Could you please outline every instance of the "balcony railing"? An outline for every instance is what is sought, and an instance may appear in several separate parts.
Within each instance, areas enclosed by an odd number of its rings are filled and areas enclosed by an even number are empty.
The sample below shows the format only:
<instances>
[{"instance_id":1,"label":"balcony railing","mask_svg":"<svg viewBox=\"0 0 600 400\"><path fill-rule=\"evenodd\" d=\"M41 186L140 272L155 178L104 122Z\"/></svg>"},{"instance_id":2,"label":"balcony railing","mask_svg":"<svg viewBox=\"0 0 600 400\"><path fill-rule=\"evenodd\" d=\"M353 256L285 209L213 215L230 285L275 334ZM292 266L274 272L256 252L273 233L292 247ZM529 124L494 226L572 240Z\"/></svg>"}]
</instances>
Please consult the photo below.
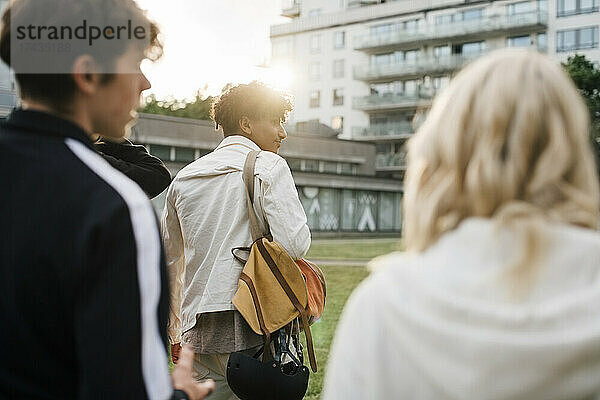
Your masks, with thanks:
<instances>
[{"instance_id":1,"label":"balcony railing","mask_svg":"<svg viewBox=\"0 0 600 400\"><path fill-rule=\"evenodd\" d=\"M376 65L367 64L355 66L353 70L353 76L355 80L370 81L375 81L410 76L416 76L434 73L442 73L452 71L459 68L469 61L481 55L483 53L475 53L468 55L454 55L436 58L432 57L418 59L413 61Z\"/></svg>"},{"instance_id":2,"label":"balcony railing","mask_svg":"<svg viewBox=\"0 0 600 400\"><path fill-rule=\"evenodd\" d=\"M524 13L511 15L507 14L500 14L492 15L478 19L436 25L432 24L425 25L415 29L403 29L399 27L388 32L358 36L354 38L354 50L375 51L400 45L420 45L426 42L447 40L451 38L468 37L474 35L480 38L482 33L498 33L528 28L539 29L547 26L547 12L535 11L537 12Z\"/></svg>"},{"instance_id":3,"label":"balcony railing","mask_svg":"<svg viewBox=\"0 0 600 400\"><path fill-rule=\"evenodd\" d=\"M406 169L407 164L407 160L406 153L384 154L380 153L376 155L376 169L379 171L402 171Z\"/></svg>"},{"instance_id":4,"label":"balcony railing","mask_svg":"<svg viewBox=\"0 0 600 400\"><path fill-rule=\"evenodd\" d=\"M382 95L373 95L361 97L353 97L353 108L356 109L366 111L389 109L403 109L419 107L425 107L430 105L431 101L430 97L425 98L417 95L407 95L390 93L386 93Z\"/></svg>"},{"instance_id":5,"label":"balcony railing","mask_svg":"<svg viewBox=\"0 0 600 400\"><path fill-rule=\"evenodd\" d=\"M405 139L411 137L414 128L410 122L397 122L395 123L377 124L373 124L368 127L352 127L352 138L358 140L372 140L388 138L392 139Z\"/></svg>"}]
</instances>

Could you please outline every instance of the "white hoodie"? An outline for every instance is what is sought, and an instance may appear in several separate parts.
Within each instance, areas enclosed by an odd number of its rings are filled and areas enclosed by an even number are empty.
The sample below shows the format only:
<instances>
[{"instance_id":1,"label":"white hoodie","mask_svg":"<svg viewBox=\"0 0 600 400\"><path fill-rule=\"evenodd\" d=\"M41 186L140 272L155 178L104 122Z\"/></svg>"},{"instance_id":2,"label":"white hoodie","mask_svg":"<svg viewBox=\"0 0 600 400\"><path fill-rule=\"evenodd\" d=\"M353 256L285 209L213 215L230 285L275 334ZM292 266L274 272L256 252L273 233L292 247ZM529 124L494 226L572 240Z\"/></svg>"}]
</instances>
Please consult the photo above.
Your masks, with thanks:
<instances>
[{"instance_id":1,"label":"white hoodie","mask_svg":"<svg viewBox=\"0 0 600 400\"><path fill-rule=\"evenodd\" d=\"M507 230L497 230L490 220L472 218L465 221L455 230L446 234L423 253L414 255L393 253L373 261L371 266L377 270L353 294L346 307L337 331L328 367L324 400L341 399L589 399L600 393L600 233L565 225L550 226L545 232L545 249L537 272L520 297L516 295L509 269L519 252L520 241Z\"/></svg>"}]
</instances>

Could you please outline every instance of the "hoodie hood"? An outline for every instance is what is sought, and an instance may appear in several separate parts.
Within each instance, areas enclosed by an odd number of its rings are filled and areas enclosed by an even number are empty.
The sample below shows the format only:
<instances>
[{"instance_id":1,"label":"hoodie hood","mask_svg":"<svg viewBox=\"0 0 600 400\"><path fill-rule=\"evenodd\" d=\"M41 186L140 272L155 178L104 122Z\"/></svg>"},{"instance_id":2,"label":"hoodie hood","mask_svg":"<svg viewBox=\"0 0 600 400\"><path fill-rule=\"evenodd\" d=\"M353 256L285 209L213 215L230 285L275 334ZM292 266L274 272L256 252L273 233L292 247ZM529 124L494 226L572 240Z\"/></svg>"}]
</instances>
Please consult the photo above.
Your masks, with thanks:
<instances>
[{"instance_id":1,"label":"hoodie hood","mask_svg":"<svg viewBox=\"0 0 600 400\"><path fill-rule=\"evenodd\" d=\"M370 389L376 398L457 399L584 399L600 393L600 236L597 232L565 225L547 225L543 232L543 248L531 278L522 283L520 275L511 272L522 241L507 228L499 228L489 219L468 219L421 254L393 253L373 261L371 266L377 270L353 296L348 313L365 315L363 341L374 341L369 351L380 356L371 366L366 360L362 366L377 383Z\"/></svg>"}]
</instances>

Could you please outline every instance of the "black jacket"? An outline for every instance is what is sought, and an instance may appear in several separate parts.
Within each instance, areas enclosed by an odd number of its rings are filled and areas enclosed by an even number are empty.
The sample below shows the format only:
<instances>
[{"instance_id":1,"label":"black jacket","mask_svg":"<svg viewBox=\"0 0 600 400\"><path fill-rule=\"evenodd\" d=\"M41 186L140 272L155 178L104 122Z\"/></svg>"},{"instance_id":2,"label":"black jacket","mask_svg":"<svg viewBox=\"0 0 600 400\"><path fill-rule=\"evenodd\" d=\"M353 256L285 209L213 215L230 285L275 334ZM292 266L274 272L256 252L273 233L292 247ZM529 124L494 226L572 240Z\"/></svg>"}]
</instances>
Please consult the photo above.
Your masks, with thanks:
<instances>
[{"instance_id":1,"label":"black jacket","mask_svg":"<svg viewBox=\"0 0 600 400\"><path fill-rule=\"evenodd\" d=\"M168 397L172 390L167 368L166 329L168 314L168 285L156 218L148 198L138 186L113 168L95 152L93 145L84 131L68 121L40 112L16 110L0 126L0 213L2 220L0 247L0 344L0 399L139 399Z\"/></svg>"},{"instance_id":2,"label":"black jacket","mask_svg":"<svg viewBox=\"0 0 600 400\"><path fill-rule=\"evenodd\" d=\"M143 145L133 145L130 141L126 140L121 143L111 142L107 140L94 143L96 150L115 168L123 173L138 184L146 193L151 198L155 197L168 187L172 179L169 171L160 159L149 154Z\"/></svg>"}]
</instances>

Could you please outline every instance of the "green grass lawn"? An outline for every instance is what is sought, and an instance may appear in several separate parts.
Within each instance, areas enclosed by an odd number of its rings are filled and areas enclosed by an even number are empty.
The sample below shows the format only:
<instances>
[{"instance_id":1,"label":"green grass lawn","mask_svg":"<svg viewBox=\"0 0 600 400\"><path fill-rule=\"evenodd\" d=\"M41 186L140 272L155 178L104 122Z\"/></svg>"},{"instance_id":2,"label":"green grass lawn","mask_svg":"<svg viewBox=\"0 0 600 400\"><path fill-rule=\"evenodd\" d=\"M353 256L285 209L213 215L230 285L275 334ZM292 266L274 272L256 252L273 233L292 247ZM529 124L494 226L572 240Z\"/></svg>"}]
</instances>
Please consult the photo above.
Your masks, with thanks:
<instances>
[{"instance_id":1,"label":"green grass lawn","mask_svg":"<svg viewBox=\"0 0 600 400\"><path fill-rule=\"evenodd\" d=\"M352 291L368 274L367 268L361 267L334 266L321 266L327 280L327 295L325 311L320 321L314 324L311 329L319 369L317 373L311 373L308 390L305 399L312 400L319 399L323 384L330 349L337 324L344 306ZM308 259L335 260L366 260L401 249L401 244L399 238L389 239L317 239L313 241L307 257Z\"/></svg>"},{"instance_id":2,"label":"green grass lawn","mask_svg":"<svg viewBox=\"0 0 600 400\"><path fill-rule=\"evenodd\" d=\"M402 249L399 237L389 239L348 239L338 240L314 239L306 258L310 259L333 260L341 260L345 259L354 260L369 260L377 256Z\"/></svg>"},{"instance_id":3,"label":"green grass lawn","mask_svg":"<svg viewBox=\"0 0 600 400\"><path fill-rule=\"evenodd\" d=\"M319 399L322 388L330 348L338 321L344 305L353 290L368 274L367 269L362 267L321 266L321 268L326 278L327 286L327 297L325 310L321 319L311 326L311 330L313 337L313 343L318 365L318 372L314 374L311 370L308 390L305 399L310 400L315 400ZM173 366L169 353L169 368L172 372ZM305 364L310 367L308 363L308 355L305 350Z\"/></svg>"},{"instance_id":4,"label":"green grass lawn","mask_svg":"<svg viewBox=\"0 0 600 400\"><path fill-rule=\"evenodd\" d=\"M327 294L325 310L321 319L314 324L311 328L318 366L318 372L310 375L309 387L305 399L312 400L318 399L322 390L324 375L332 341L339 318L344 305L352 291L368 274L366 268L357 267L323 266L322 269L326 278L327 286ZM305 354L307 364L308 362L307 355Z\"/></svg>"}]
</instances>

